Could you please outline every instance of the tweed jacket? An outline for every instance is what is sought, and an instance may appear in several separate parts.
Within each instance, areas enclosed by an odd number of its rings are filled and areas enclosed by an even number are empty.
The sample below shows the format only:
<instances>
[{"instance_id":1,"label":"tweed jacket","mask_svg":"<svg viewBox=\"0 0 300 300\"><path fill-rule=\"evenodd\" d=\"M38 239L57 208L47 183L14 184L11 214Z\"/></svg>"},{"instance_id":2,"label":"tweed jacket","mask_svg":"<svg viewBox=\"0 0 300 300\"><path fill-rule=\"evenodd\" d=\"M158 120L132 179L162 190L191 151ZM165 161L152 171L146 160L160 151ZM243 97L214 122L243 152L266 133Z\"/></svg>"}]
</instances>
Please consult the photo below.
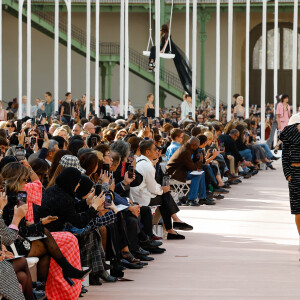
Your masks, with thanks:
<instances>
[{"instance_id":1,"label":"tweed jacket","mask_svg":"<svg viewBox=\"0 0 300 300\"><path fill-rule=\"evenodd\" d=\"M297 123L292 125L286 126L279 136L279 139L283 142L282 159L283 171L286 178L286 179L290 176L292 176L292 171L291 164L294 163L300 163L300 132L298 128L299 123Z\"/></svg>"}]
</instances>

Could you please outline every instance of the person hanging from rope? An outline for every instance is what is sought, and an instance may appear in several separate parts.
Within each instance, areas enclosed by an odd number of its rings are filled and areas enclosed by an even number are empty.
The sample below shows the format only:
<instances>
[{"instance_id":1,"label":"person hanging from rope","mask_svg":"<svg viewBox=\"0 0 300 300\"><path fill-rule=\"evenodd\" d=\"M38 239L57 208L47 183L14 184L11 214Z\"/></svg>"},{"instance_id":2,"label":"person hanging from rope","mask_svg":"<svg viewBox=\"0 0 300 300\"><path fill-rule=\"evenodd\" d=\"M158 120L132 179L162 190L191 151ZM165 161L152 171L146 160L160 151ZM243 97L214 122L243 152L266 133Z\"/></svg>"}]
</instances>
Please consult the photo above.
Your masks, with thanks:
<instances>
[{"instance_id":1,"label":"person hanging from rope","mask_svg":"<svg viewBox=\"0 0 300 300\"><path fill-rule=\"evenodd\" d=\"M177 71L181 82L184 89L189 95L192 95L192 71L186 56L182 50L174 43L169 35L169 29L168 25L164 24L161 29L161 34L160 53L167 53L165 54L171 53L176 55L172 57ZM156 48L155 46L152 46L150 51L149 62L149 71L152 72L155 70Z\"/></svg>"}]
</instances>

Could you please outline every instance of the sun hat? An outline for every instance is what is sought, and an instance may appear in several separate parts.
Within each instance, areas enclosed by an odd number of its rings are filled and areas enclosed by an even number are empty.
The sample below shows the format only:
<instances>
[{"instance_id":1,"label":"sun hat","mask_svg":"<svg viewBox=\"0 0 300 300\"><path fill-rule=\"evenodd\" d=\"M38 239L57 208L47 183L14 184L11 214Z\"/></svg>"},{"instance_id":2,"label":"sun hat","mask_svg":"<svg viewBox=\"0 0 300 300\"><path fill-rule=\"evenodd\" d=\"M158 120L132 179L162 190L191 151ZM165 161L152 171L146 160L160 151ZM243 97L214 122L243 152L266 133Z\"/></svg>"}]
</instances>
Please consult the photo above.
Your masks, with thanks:
<instances>
[{"instance_id":1,"label":"sun hat","mask_svg":"<svg viewBox=\"0 0 300 300\"><path fill-rule=\"evenodd\" d=\"M86 171L80 165L79 159L75 156L71 155L64 155L61 159L59 163L62 166L66 168L68 167L72 167L78 169L81 173L85 173Z\"/></svg>"}]
</instances>

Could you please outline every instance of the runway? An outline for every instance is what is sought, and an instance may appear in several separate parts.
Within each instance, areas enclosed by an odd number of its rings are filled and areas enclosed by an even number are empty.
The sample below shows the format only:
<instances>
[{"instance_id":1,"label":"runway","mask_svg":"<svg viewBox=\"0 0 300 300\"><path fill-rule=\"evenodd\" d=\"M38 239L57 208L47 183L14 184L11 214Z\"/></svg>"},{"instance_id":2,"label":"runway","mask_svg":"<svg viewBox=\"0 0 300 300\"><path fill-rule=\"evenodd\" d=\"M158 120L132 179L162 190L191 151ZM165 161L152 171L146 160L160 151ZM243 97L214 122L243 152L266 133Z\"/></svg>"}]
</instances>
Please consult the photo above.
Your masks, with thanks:
<instances>
[{"instance_id":1,"label":"runway","mask_svg":"<svg viewBox=\"0 0 300 300\"><path fill-rule=\"evenodd\" d=\"M185 234L187 239L183 241L164 241L164 247L168 250L162 255L155 255L155 260L142 270L125 270L125 277L135 281L129 282L105 283L100 287L89 286L89 292L83 298L87 300L100 299L112 300L159 299L263 299L300 299L300 265L298 261L298 236L294 222L294 217L290 213L287 183L283 175L280 161L273 164L278 170L259 171L259 174L249 179L244 179L242 184L232 187L230 193L222 200L217 200L216 206L201 206L197 208L182 207L179 217L194 226L194 230Z\"/></svg>"}]
</instances>

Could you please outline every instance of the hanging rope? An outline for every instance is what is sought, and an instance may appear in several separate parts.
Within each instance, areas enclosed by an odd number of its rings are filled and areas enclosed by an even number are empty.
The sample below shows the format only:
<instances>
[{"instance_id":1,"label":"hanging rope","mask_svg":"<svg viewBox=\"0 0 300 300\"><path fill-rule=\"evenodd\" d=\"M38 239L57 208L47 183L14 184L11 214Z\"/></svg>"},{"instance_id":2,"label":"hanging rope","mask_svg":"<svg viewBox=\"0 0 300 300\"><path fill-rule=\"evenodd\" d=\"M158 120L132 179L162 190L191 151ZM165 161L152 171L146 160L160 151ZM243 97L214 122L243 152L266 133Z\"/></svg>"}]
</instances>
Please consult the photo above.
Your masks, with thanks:
<instances>
[{"instance_id":1,"label":"hanging rope","mask_svg":"<svg viewBox=\"0 0 300 300\"><path fill-rule=\"evenodd\" d=\"M169 43L170 53L172 53L171 43L170 39L171 35L172 24L173 8L174 4L174 0L172 0L171 3L170 21L169 29L168 42L165 48L163 53L165 53L165 51L167 47L167 46Z\"/></svg>"},{"instance_id":2,"label":"hanging rope","mask_svg":"<svg viewBox=\"0 0 300 300\"><path fill-rule=\"evenodd\" d=\"M152 5L151 0L149 0L149 37L147 46L147 50L146 50L148 53L150 45L151 42L151 46L155 46L154 45L152 37L152 18L151 20L152 16Z\"/></svg>"}]
</instances>

